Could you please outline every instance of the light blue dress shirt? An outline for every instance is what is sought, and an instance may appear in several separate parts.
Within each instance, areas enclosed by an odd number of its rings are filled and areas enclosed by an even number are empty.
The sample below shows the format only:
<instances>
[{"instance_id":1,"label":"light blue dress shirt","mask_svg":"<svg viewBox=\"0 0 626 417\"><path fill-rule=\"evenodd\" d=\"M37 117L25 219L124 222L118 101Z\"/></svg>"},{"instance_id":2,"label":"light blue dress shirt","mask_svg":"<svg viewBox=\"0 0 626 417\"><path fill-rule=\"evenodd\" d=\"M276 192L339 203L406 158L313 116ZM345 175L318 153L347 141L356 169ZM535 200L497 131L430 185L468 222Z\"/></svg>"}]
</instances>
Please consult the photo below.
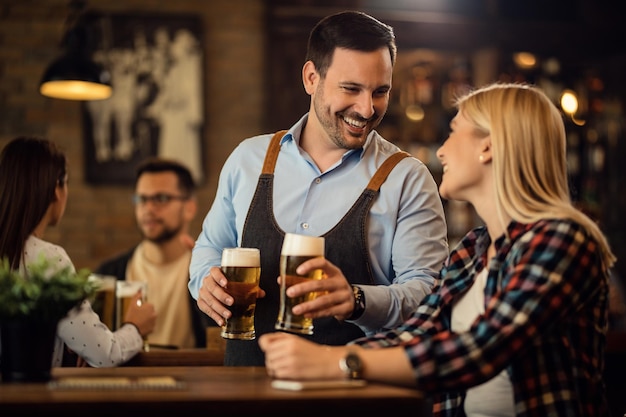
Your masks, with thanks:
<instances>
[{"instance_id":1,"label":"light blue dress shirt","mask_svg":"<svg viewBox=\"0 0 626 417\"><path fill-rule=\"evenodd\" d=\"M401 161L382 185L369 214L368 229L369 252L376 286L361 286L365 294L366 310L355 323L366 333L398 325L412 314L423 297L430 292L448 254L447 231L442 203L432 174L422 162L412 157ZM381 164L400 149L384 139L375 131L370 134L363 149L347 151L339 161L322 174L310 157L299 145L300 135L308 116L305 114L283 137L275 171L273 191L274 215L282 231L317 236L323 234L336 225L357 199ZM253 196L272 134L265 134L243 140L228 158L222 169L214 202L203 222L203 226L192 253L189 289L196 300L204 277L208 274L211 267L220 265L222 248L239 246L248 209Z\"/></svg>"}]
</instances>

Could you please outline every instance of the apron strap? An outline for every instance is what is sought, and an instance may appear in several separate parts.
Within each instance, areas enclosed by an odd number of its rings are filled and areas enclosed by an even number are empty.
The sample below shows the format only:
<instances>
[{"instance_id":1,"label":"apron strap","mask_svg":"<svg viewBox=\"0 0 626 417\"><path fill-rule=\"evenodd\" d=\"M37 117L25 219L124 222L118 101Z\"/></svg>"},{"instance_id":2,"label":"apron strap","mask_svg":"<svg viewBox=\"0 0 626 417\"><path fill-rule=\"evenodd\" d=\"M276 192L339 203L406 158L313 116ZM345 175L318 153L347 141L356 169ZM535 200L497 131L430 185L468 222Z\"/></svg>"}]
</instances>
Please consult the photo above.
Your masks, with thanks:
<instances>
[{"instance_id":1,"label":"apron strap","mask_svg":"<svg viewBox=\"0 0 626 417\"><path fill-rule=\"evenodd\" d=\"M385 181L388 175L399 162L406 157L411 156L408 152L400 151L387 158L383 164L379 168L368 184L367 188L374 191L378 191L380 187Z\"/></svg>"},{"instance_id":2,"label":"apron strap","mask_svg":"<svg viewBox=\"0 0 626 417\"><path fill-rule=\"evenodd\" d=\"M267 153L265 158L263 167L262 174L273 174L275 166L280 149L280 141L287 131L288 130L282 130L275 133L270 142Z\"/></svg>"}]
</instances>

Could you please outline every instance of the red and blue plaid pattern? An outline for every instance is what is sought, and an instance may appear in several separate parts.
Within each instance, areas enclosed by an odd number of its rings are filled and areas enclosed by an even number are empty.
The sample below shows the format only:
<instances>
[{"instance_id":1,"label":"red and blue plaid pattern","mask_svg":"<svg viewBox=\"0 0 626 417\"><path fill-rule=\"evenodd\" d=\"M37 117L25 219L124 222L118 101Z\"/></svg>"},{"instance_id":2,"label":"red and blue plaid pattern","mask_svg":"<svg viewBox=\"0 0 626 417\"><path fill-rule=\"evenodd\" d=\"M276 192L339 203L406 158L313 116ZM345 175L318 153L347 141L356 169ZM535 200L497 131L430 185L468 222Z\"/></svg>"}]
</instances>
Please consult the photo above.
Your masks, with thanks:
<instances>
[{"instance_id":1,"label":"red and blue plaid pattern","mask_svg":"<svg viewBox=\"0 0 626 417\"><path fill-rule=\"evenodd\" d=\"M512 222L508 228L508 237L503 236L494 243L498 254L490 261L485 293L485 313L477 318L468 332L456 333L451 331L450 322L452 305L472 284L476 276L487 264L486 254L490 239L485 228L481 227L469 232L453 251L441 273L441 279L431 295L427 296L413 316L400 327L388 332L360 339L355 342L366 347L403 345L414 368L417 388L432 395L434 400L433 416L464 416L462 404L465 390L490 379L506 368L513 385L516 416L607 416L608 412L603 378L605 339L608 323L608 272L603 268L599 247L579 224L566 220L551 219L529 224Z\"/></svg>"}]
</instances>

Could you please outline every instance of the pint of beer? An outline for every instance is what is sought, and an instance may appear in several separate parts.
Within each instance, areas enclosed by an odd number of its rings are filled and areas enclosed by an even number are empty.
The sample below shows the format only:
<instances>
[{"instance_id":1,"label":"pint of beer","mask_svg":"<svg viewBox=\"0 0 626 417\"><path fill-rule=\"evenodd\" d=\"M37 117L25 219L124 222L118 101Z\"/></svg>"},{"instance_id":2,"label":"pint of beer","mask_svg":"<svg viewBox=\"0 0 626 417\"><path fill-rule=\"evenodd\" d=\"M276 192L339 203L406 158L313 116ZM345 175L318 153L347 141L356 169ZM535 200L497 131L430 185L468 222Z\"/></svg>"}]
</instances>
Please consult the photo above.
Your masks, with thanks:
<instances>
[{"instance_id":1,"label":"pint of beer","mask_svg":"<svg viewBox=\"0 0 626 417\"><path fill-rule=\"evenodd\" d=\"M93 310L99 315L101 321L111 330L115 330L115 304L116 282L117 280L115 276L92 274L87 279L95 284L96 290L91 302Z\"/></svg>"},{"instance_id":2,"label":"pint of beer","mask_svg":"<svg viewBox=\"0 0 626 417\"><path fill-rule=\"evenodd\" d=\"M256 248L225 248L222 254L221 269L228 281L226 290L234 299L233 305L229 307L232 314L222 327L221 336L227 339L237 339L250 340L255 339L254 315L261 271L260 262L260 250Z\"/></svg>"},{"instance_id":3,"label":"pint of beer","mask_svg":"<svg viewBox=\"0 0 626 417\"><path fill-rule=\"evenodd\" d=\"M142 292L142 301L145 301L147 296L147 283L139 281L116 280L116 325L115 329L119 329L122 325L124 317L132 299L140 289Z\"/></svg>"},{"instance_id":4,"label":"pint of beer","mask_svg":"<svg viewBox=\"0 0 626 417\"><path fill-rule=\"evenodd\" d=\"M284 238L280 260L280 271L281 281L279 314L274 328L295 333L306 334L313 334L313 319L291 313L295 305L316 299L317 293L313 292L297 297L291 298L286 295L286 290L291 286L306 280L322 280L322 270L314 270L304 276L297 274L296 270L299 265L312 258L324 256L325 242L324 237L317 237L287 233Z\"/></svg>"},{"instance_id":5,"label":"pint of beer","mask_svg":"<svg viewBox=\"0 0 626 417\"><path fill-rule=\"evenodd\" d=\"M116 329L119 329L122 325L125 314L131 302L137 291L141 290L142 296L140 300L136 303L145 302L147 299L148 286L146 282L138 281L117 280L116 285ZM146 337L144 337L144 351L150 351L149 344Z\"/></svg>"}]
</instances>

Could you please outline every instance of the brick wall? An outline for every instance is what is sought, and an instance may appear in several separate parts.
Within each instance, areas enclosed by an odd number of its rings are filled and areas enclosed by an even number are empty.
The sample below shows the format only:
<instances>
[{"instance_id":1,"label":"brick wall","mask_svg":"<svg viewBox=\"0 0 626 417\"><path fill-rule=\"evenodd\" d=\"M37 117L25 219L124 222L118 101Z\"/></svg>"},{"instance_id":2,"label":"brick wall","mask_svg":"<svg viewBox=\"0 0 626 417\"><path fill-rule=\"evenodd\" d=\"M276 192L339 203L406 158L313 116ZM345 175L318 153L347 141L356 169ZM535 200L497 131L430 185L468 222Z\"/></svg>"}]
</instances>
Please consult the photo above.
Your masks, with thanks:
<instances>
[{"instance_id":1,"label":"brick wall","mask_svg":"<svg viewBox=\"0 0 626 417\"><path fill-rule=\"evenodd\" d=\"M64 0L1 0L0 5L0 148L13 137L20 135L39 135L52 139L65 149L70 163L70 195L65 215L59 225L48 230L45 238L64 247L78 268L94 268L104 259L137 243L140 237L136 227L130 198L133 186L111 185L94 186L85 182L83 132L81 103L42 97L38 92L39 81L45 68L57 56L70 1ZM204 31L203 50L205 57L205 124L204 135L206 180L199 190L199 213L192 227L194 237L200 232L202 219L212 203L221 166L232 149L244 138L264 131L264 24L265 18L264 2L257 0L92 0L88 2L89 10L120 13L191 13L201 17Z\"/></svg>"}]
</instances>

